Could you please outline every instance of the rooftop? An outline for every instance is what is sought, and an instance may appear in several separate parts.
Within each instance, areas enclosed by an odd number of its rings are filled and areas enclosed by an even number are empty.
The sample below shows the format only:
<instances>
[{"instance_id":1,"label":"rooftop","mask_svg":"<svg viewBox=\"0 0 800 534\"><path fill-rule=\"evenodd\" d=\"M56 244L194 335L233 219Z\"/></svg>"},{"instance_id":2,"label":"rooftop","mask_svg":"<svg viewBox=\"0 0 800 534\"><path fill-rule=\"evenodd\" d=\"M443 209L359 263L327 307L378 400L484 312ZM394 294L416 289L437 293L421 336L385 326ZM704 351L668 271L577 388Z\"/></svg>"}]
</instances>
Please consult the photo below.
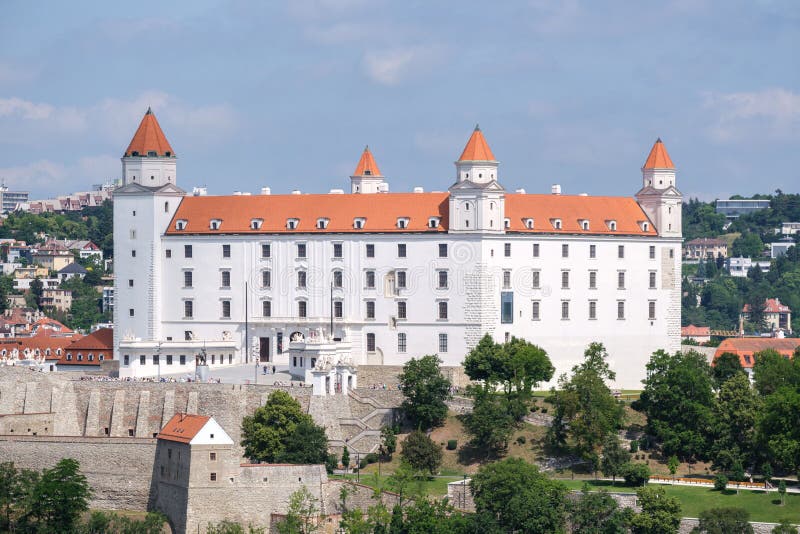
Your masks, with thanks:
<instances>
[{"instance_id":1,"label":"rooftop","mask_svg":"<svg viewBox=\"0 0 800 534\"><path fill-rule=\"evenodd\" d=\"M643 169L675 169L674 165L661 139L659 137L654 144L643 166Z\"/></svg>"},{"instance_id":2,"label":"rooftop","mask_svg":"<svg viewBox=\"0 0 800 534\"><path fill-rule=\"evenodd\" d=\"M136 132L124 154L125 157L134 156L140 156L144 157L153 154L156 156L169 157L174 157L175 153L166 138L152 110L148 108Z\"/></svg>"},{"instance_id":3,"label":"rooftop","mask_svg":"<svg viewBox=\"0 0 800 534\"><path fill-rule=\"evenodd\" d=\"M178 413L173 416L162 429L156 438L183 443L189 443L198 434L211 418L207 416L203 416L183 413Z\"/></svg>"}]
</instances>

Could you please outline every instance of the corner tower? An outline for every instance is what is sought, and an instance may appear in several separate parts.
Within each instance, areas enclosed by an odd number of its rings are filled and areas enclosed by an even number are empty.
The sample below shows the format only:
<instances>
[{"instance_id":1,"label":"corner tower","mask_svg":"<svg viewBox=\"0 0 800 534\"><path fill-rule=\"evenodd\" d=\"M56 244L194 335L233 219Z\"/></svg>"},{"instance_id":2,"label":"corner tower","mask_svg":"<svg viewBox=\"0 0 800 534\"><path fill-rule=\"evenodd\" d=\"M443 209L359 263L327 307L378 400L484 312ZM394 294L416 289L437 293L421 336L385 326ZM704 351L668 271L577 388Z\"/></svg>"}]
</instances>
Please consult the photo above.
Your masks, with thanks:
<instances>
[{"instance_id":1,"label":"corner tower","mask_svg":"<svg viewBox=\"0 0 800 534\"><path fill-rule=\"evenodd\" d=\"M123 185L134 183L148 187L158 187L168 184L176 184L176 155L166 138L152 110L149 107L122 158L123 176Z\"/></svg>"},{"instance_id":2,"label":"corner tower","mask_svg":"<svg viewBox=\"0 0 800 534\"><path fill-rule=\"evenodd\" d=\"M455 163L457 175L455 183L449 188L450 216L449 232L504 232L504 189L497 181L499 163L495 158L480 128L477 124L460 157Z\"/></svg>"},{"instance_id":3,"label":"corner tower","mask_svg":"<svg viewBox=\"0 0 800 534\"><path fill-rule=\"evenodd\" d=\"M682 195L676 186L676 169L661 139L659 137L654 144L642 168L643 186L636 195L636 200L655 226L660 237L682 237L682 222L681 218L682 204Z\"/></svg>"},{"instance_id":4,"label":"corner tower","mask_svg":"<svg viewBox=\"0 0 800 534\"><path fill-rule=\"evenodd\" d=\"M383 177L368 146L366 146L363 152L355 170L351 178L351 193L364 194L383 192L388 192L388 186Z\"/></svg>"}]
</instances>

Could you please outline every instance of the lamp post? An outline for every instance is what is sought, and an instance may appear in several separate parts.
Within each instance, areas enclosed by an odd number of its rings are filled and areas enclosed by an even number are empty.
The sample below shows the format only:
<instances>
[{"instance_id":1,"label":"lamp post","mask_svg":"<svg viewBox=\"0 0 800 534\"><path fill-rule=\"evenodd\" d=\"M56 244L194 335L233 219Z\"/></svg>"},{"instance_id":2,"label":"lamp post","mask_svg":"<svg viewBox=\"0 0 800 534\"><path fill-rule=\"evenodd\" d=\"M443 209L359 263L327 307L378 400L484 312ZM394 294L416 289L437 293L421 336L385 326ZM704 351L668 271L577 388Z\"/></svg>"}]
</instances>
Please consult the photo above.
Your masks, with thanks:
<instances>
[{"instance_id":1,"label":"lamp post","mask_svg":"<svg viewBox=\"0 0 800 534\"><path fill-rule=\"evenodd\" d=\"M361 482L360 481L360 467L361 469L360 462L360 452L357 451L357 462L356 469L357 479L357 483Z\"/></svg>"}]
</instances>

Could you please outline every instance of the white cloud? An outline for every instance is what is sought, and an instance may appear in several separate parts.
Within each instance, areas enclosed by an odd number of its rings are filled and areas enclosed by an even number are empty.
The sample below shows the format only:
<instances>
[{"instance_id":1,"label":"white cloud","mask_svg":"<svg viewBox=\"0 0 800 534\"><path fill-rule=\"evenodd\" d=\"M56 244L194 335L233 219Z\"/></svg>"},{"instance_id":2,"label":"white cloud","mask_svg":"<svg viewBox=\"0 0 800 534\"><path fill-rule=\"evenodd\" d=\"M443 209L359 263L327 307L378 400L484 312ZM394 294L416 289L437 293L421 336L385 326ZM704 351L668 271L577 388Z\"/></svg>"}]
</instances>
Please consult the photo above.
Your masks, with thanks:
<instances>
[{"instance_id":1,"label":"white cloud","mask_svg":"<svg viewBox=\"0 0 800 534\"><path fill-rule=\"evenodd\" d=\"M364 56L362 64L364 72L369 79L379 84L391 86L428 71L443 60L446 53L442 47L434 45L428 46L418 46L402 47L378 51L368 51Z\"/></svg>"},{"instance_id":2,"label":"white cloud","mask_svg":"<svg viewBox=\"0 0 800 534\"><path fill-rule=\"evenodd\" d=\"M120 172L120 163L119 158L106 155L95 155L80 158L70 164L66 164L45 159L22 165L0 168L0 178L10 189L20 191L30 191L32 200L80 191L89 190L93 184L101 183L118 177Z\"/></svg>"},{"instance_id":3,"label":"white cloud","mask_svg":"<svg viewBox=\"0 0 800 534\"><path fill-rule=\"evenodd\" d=\"M725 93L709 93L705 95L705 105L712 111L714 118L707 130L712 139L718 142L733 142L746 139L786 139L796 137L797 128L800 127L800 94L781 88L771 88L753 92Z\"/></svg>"}]
</instances>

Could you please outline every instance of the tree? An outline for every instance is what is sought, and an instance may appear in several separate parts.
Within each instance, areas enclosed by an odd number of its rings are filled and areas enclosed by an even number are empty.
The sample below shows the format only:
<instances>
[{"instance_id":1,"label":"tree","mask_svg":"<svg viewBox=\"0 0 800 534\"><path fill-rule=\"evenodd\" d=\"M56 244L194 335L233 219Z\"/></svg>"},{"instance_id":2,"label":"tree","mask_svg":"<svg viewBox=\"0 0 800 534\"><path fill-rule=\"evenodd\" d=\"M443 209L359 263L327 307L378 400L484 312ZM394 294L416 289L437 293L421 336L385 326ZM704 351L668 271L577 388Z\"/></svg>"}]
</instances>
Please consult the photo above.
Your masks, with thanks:
<instances>
[{"instance_id":1,"label":"tree","mask_svg":"<svg viewBox=\"0 0 800 534\"><path fill-rule=\"evenodd\" d=\"M738 355L730 352L725 352L714 360L714 364L712 368L712 373L716 389L719 390L724 383L729 379L740 374L746 374L742 366Z\"/></svg>"},{"instance_id":2,"label":"tree","mask_svg":"<svg viewBox=\"0 0 800 534\"><path fill-rule=\"evenodd\" d=\"M626 534L628 530L628 525L633 515L633 510L629 508L620 508L616 500L603 490L596 492L590 492L587 484L585 484L579 498L569 503L568 508L569 521L573 532L584 534Z\"/></svg>"},{"instance_id":3,"label":"tree","mask_svg":"<svg viewBox=\"0 0 800 534\"><path fill-rule=\"evenodd\" d=\"M778 491L781 501L781 505L782 507L785 503L786 487L786 483L784 479L779 480Z\"/></svg>"},{"instance_id":4,"label":"tree","mask_svg":"<svg viewBox=\"0 0 800 534\"><path fill-rule=\"evenodd\" d=\"M403 411L413 422L417 428L424 429L432 428L441 425L446 418L448 409L445 402L450 396L451 382L441 373L440 366L441 360L435 355L426 355L419 359L412 359L403 366L403 370L399 377L399 387L405 398L402 404Z\"/></svg>"},{"instance_id":5,"label":"tree","mask_svg":"<svg viewBox=\"0 0 800 534\"><path fill-rule=\"evenodd\" d=\"M617 475L621 475L623 466L629 462L631 458L631 454L623 448L618 437L614 433L607 436L603 445L602 458L600 466L604 476L611 476L614 483Z\"/></svg>"},{"instance_id":6,"label":"tree","mask_svg":"<svg viewBox=\"0 0 800 534\"><path fill-rule=\"evenodd\" d=\"M407 499L411 496L421 494L422 487L419 483L420 479L416 470L405 461L401 459L400 466L395 470L393 474L388 477L387 484L390 488L399 494L399 505L402 507L404 495Z\"/></svg>"},{"instance_id":7,"label":"tree","mask_svg":"<svg viewBox=\"0 0 800 534\"><path fill-rule=\"evenodd\" d=\"M674 481L674 479L678 469L680 462L676 455L673 455L668 458L667 464L669 471L672 476Z\"/></svg>"},{"instance_id":8,"label":"tree","mask_svg":"<svg viewBox=\"0 0 800 534\"><path fill-rule=\"evenodd\" d=\"M764 245L761 239L757 233L752 233L748 232L743 234L735 240L732 245L731 256L738 257L760 258L763 254L764 250Z\"/></svg>"},{"instance_id":9,"label":"tree","mask_svg":"<svg viewBox=\"0 0 800 534\"><path fill-rule=\"evenodd\" d=\"M753 390L746 374L740 372L723 383L713 404L711 426L710 454L715 469L727 470L732 469L735 464L749 463L758 448L757 444L756 425L760 409L760 403Z\"/></svg>"},{"instance_id":10,"label":"tree","mask_svg":"<svg viewBox=\"0 0 800 534\"><path fill-rule=\"evenodd\" d=\"M637 491L638 501L641 507L641 512L635 515L631 521L631 533L636 534L666 534L677 533L680 526L681 516L681 509L679 501L672 497L667 497L664 487L641 487Z\"/></svg>"},{"instance_id":11,"label":"tree","mask_svg":"<svg viewBox=\"0 0 800 534\"><path fill-rule=\"evenodd\" d=\"M800 360L784 358L781 354L772 349L767 349L754 354L753 376L755 387L762 396L766 396L776 391L782 386L789 386L796 387L800 385Z\"/></svg>"},{"instance_id":12,"label":"tree","mask_svg":"<svg viewBox=\"0 0 800 534\"><path fill-rule=\"evenodd\" d=\"M615 374L607 364L608 353L601 343L591 343L584 353L584 362L574 367L570 379L565 374L560 377L558 390L553 389L549 400L554 406L554 418L548 434L552 443L565 446L567 435L573 439L575 451L584 456L594 452L607 436L622 426L624 412L622 407L606 384L606 380L615 380Z\"/></svg>"},{"instance_id":13,"label":"tree","mask_svg":"<svg viewBox=\"0 0 800 534\"><path fill-rule=\"evenodd\" d=\"M80 464L74 459L65 458L59 461L53 468L43 470L42 475L35 487L33 493L33 501L37 503L31 512L33 516L38 518L41 524L41 528L47 531L60 532L69 531L77 525L82 514L88 510L88 505L92 492L85 477L80 471Z\"/></svg>"},{"instance_id":14,"label":"tree","mask_svg":"<svg viewBox=\"0 0 800 534\"><path fill-rule=\"evenodd\" d=\"M496 344L488 333L466 357L464 363L465 373L474 381L483 381L483 389L494 391L499 385L502 389L507 410L512 417L518 421L527 413L527 404L531 397L533 388L541 382L552 379L554 368L547 354L543 349L520 338L512 337L510 341L503 344Z\"/></svg>"},{"instance_id":15,"label":"tree","mask_svg":"<svg viewBox=\"0 0 800 534\"><path fill-rule=\"evenodd\" d=\"M305 486L303 486L291 494L285 519L277 524L277 529L280 534L310 534L317 531L317 524L320 510L316 504L320 501L313 496Z\"/></svg>"},{"instance_id":16,"label":"tree","mask_svg":"<svg viewBox=\"0 0 800 534\"><path fill-rule=\"evenodd\" d=\"M800 466L800 426L797 422L797 417L800 412L800 392L797 387L783 386L765 398L760 413L758 425L758 441L766 452L766 456L772 464L780 469L791 471L796 471Z\"/></svg>"},{"instance_id":17,"label":"tree","mask_svg":"<svg viewBox=\"0 0 800 534\"><path fill-rule=\"evenodd\" d=\"M486 450L487 456L506 449L510 438L516 425L516 421L508 412L501 394L481 388L469 391L474 400L473 410L464 416L463 420L466 431L471 435L471 442L475 447Z\"/></svg>"},{"instance_id":18,"label":"tree","mask_svg":"<svg viewBox=\"0 0 800 534\"><path fill-rule=\"evenodd\" d=\"M381 443L385 454L390 457L395 452L397 445L397 434L394 428L389 426L384 426L381 430Z\"/></svg>"},{"instance_id":19,"label":"tree","mask_svg":"<svg viewBox=\"0 0 800 534\"><path fill-rule=\"evenodd\" d=\"M720 473L715 476L713 481L714 487L716 491L724 492L727 487L728 483L728 477L725 475Z\"/></svg>"},{"instance_id":20,"label":"tree","mask_svg":"<svg viewBox=\"0 0 800 534\"><path fill-rule=\"evenodd\" d=\"M31 283L29 291L35 305L36 309L39 309L41 305L41 300L43 295L44 287L40 277L37 276Z\"/></svg>"},{"instance_id":21,"label":"tree","mask_svg":"<svg viewBox=\"0 0 800 534\"><path fill-rule=\"evenodd\" d=\"M442 461L443 454L442 447L429 438L426 434L418 430L410 433L402 443L401 458L416 470L425 471L432 475L437 473Z\"/></svg>"},{"instance_id":22,"label":"tree","mask_svg":"<svg viewBox=\"0 0 800 534\"><path fill-rule=\"evenodd\" d=\"M789 520L783 519L779 524L772 529L772 534L798 534L798 529L791 524Z\"/></svg>"},{"instance_id":23,"label":"tree","mask_svg":"<svg viewBox=\"0 0 800 534\"><path fill-rule=\"evenodd\" d=\"M621 471L620 473L624 478L627 485L632 486L643 486L649 481L650 475L650 469L646 464L629 462L621 467Z\"/></svg>"},{"instance_id":24,"label":"tree","mask_svg":"<svg viewBox=\"0 0 800 534\"><path fill-rule=\"evenodd\" d=\"M477 515L482 516L496 530L504 532L560 532L564 529L566 506L566 489L561 483L551 480L541 473L537 467L518 458L510 458L484 465L472 479L471 488L475 502Z\"/></svg>"},{"instance_id":25,"label":"tree","mask_svg":"<svg viewBox=\"0 0 800 534\"><path fill-rule=\"evenodd\" d=\"M160 513L148 512L144 518L138 520L111 512L93 511L87 523L76 531L77 534L162 534L167 518ZM224 534L248 534L240 526L238 530L224 531ZM223 532L212 529L207 529L206 534L223 534ZM251 530L252 534L256 532Z\"/></svg>"},{"instance_id":26,"label":"tree","mask_svg":"<svg viewBox=\"0 0 800 534\"><path fill-rule=\"evenodd\" d=\"M645 387L638 401L634 403L633 407L645 413L648 419L647 427L648 433L661 441L663 452L667 455L677 454L681 459L706 458L708 449L708 436L711 423L711 408L714 399L710 369L704 356L692 350L671 355L662 350L654 352L647 366L647 378L643 382Z\"/></svg>"},{"instance_id":27,"label":"tree","mask_svg":"<svg viewBox=\"0 0 800 534\"><path fill-rule=\"evenodd\" d=\"M350 455L349 451L347 447L344 447L342 452L341 461L343 468L347 471L350 465Z\"/></svg>"},{"instance_id":28,"label":"tree","mask_svg":"<svg viewBox=\"0 0 800 534\"><path fill-rule=\"evenodd\" d=\"M271 393L264 406L257 408L253 414L244 418L242 424L242 439L241 443L245 450L245 455L253 461L273 463L280 461L287 463L307 463L312 460L316 463L325 463L327 456L327 441L324 430L314 424L310 415L302 412L299 402L286 392L278 390Z\"/></svg>"},{"instance_id":29,"label":"tree","mask_svg":"<svg viewBox=\"0 0 800 534\"><path fill-rule=\"evenodd\" d=\"M731 507L725 508L714 508L703 510L700 514L698 527L692 530L692 534L753 534L753 526L749 522L749 513L746 509Z\"/></svg>"}]
</instances>

